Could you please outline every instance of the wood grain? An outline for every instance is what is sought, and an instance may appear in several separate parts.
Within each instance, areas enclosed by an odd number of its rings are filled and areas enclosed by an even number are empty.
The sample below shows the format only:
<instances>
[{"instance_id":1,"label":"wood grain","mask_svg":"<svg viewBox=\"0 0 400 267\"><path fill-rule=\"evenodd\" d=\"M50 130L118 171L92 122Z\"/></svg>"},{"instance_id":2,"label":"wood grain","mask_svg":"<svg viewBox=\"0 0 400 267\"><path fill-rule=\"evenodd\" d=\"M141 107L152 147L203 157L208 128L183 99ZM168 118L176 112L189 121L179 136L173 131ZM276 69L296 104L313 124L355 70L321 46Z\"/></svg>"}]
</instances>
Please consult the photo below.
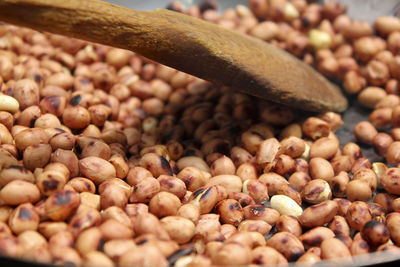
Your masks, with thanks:
<instances>
[{"instance_id":1,"label":"wood grain","mask_svg":"<svg viewBox=\"0 0 400 267\"><path fill-rule=\"evenodd\" d=\"M347 108L347 101L339 88L328 81L309 66L289 54L274 47L260 40L222 28L216 25L178 13L166 10L158 10L150 12L140 12L96 0L0 0L0 20L18 25L69 36L131 50L156 61L207 80L234 88L245 93L301 109L313 111L323 111L327 110L342 111Z\"/></svg>"}]
</instances>

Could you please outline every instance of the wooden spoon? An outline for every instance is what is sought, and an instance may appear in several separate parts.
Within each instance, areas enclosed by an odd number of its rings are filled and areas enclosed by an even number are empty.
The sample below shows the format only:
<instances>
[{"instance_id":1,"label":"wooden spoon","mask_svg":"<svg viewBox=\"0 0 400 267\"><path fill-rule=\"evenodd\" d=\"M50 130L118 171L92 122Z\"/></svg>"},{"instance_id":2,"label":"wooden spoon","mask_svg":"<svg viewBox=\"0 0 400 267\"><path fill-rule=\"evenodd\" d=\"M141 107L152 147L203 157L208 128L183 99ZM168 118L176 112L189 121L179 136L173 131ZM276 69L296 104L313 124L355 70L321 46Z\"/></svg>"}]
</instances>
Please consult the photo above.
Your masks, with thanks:
<instances>
[{"instance_id":1,"label":"wooden spoon","mask_svg":"<svg viewBox=\"0 0 400 267\"><path fill-rule=\"evenodd\" d=\"M131 50L153 60L220 85L225 85L251 95L305 110L316 111L332 110L340 112L346 109L347 101L339 88L331 83L309 66L291 55L263 41L225 29L213 24L175 12L160 9L152 12L137 11L96 0L0 0L0 20L10 23L99 43Z\"/></svg>"}]
</instances>

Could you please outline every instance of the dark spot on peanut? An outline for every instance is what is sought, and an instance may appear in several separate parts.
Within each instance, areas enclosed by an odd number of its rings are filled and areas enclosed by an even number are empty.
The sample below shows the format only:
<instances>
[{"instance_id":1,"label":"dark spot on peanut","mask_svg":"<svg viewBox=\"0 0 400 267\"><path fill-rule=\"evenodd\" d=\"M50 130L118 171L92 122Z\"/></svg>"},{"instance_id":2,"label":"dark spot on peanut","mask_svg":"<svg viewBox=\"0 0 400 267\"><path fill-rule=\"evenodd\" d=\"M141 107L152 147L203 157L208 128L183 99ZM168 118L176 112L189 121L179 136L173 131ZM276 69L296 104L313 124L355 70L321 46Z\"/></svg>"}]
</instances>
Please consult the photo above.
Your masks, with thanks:
<instances>
[{"instance_id":1,"label":"dark spot on peanut","mask_svg":"<svg viewBox=\"0 0 400 267\"><path fill-rule=\"evenodd\" d=\"M45 180L43 183L44 189L46 191L50 190L54 190L58 187L59 183L59 181L54 179L52 179L49 175L49 180Z\"/></svg>"},{"instance_id":2,"label":"dark spot on peanut","mask_svg":"<svg viewBox=\"0 0 400 267\"><path fill-rule=\"evenodd\" d=\"M289 261L295 261L299 258L305 253L301 252L294 252L293 254L289 256Z\"/></svg>"},{"instance_id":3,"label":"dark spot on peanut","mask_svg":"<svg viewBox=\"0 0 400 267\"><path fill-rule=\"evenodd\" d=\"M70 103L72 106L77 106L80 102L82 98L81 95L80 96L79 94L71 98Z\"/></svg>"},{"instance_id":4,"label":"dark spot on peanut","mask_svg":"<svg viewBox=\"0 0 400 267\"><path fill-rule=\"evenodd\" d=\"M160 156L160 160L162 169L163 169L168 172L166 173L169 175L173 175L170 164L169 163L164 157Z\"/></svg>"},{"instance_id":5,"label":"dark spot on peanut","mask_svg":"<svg viewBox=\"0 0 400 267\"><path fill-rule=\"evenodd\" d=\"M53 204L58 205L64 205L69 203L71 199L71 192L69 191L65 191L67 192L60 192L56 193L55 198L53 202Z\"/></svg>"},{"instance_id":6,"label":"dark spot on peanut","mask_svg":"<svg viewBox=\"0 0 400 267\"><path fill-rule=\"evenodd\" d=\"M238 204L240 203L235 203L234 206L235 209L240 211L241 209L240 205Z\"/></svg>"},{"instance_id":7,"label":"dark spot on peanut","mask_svg":"<svg viewBox=\"0 0 400 267\"><path fill-rule=\"evenodd\" d=\"M252 211L253 213L256 212L261 211L265 211L265 207L261 206L255 206L257 207L252 207Z\"/></svg>"},{"instance_id":8,"label":"dark spot on peanut","mask_svg":"<svg viewBox=\"0 0 400 267\"><path fill-rule=\"evenodd\" d=\"M367 243L364 241L365 242L361 242L359 243L361 248L365 249L366 247L367 249Z\"/></svg>"},{"instance_id":9,"label":"dark spot on peanut","mask_svg":"<svg viewBox=\"0 0 400 267\"><path fill-rule=\"evenodd\" d=\"M34 128L35 123L38 117L36 116L30 121L29 126L30 124L30 128Z\"/></svg>"},{"instance_id":10,"label":"dark spot on peanut","mask_svg":"<svg viewBox=\"0 0 400 267\"><path fill-rule=\"evenodd\" d=\"M195 198L207 189L201 188L199 189L194 192L193 193L194 198Z\"/></svg>"},{"instance_id":11,"label":"dark spot on peanut","mask_svg":"<svg viewBox=\"0 0 400 267\"><path fill-rule=\"evenodd\" d=\"M308 18L304 18L303 17L302 22L303 27L307 28L310 24L310 22Z\"/></svg>"},{"instance_id":12,"label":"dark spot on peanut","mask_svg":"<svg viewBox=\"0 0 400 267\"><path fill-rule=\"evenodd\" d=\"M201 195L200 200L201 200L206 198L211 194L212 188L209 188Z\"/></svg>"},{"instance_id":13,"label":"dark spot on peanut","mask_svg":"<svg viewBox=\"0 0 400 267\"><path fill-rule=\"evenodd\" d=\"M30 220L32 219L32 215L30 210L24 207L23 206L20 210L18 217L19 219L24 220Z\"/></svg>"},{"instance_id":14,"label":"dark spot on peanut","mask_svg":"<svg viewBox=\"0 0 400 267\"><path fill-rule=\"evenodd\" d=\"M141 245L147 243L149 240L146 238L145 238L141 239L141 240L137 242L137 245Z\"/></svg>"},{"instance_id":15,"label":"dark spot on peanut","mask_svg":"<svg viewBox=\"0 0 400 267\"><path fill-rule=\"evenodd\" d=\"M40 83L40 82L42 79L42 77L38 74L34 74L34 78L35 82Z\"/></svg>"},{"instance_id":16,"label":"dark spot on peanut","mask_svg":"<svg viewBox=\"0 0 400 267\"><path fill-rule=\"evenodd\" d=\"M17 165L12 165L8 168L17 169L21 171L25 171L24 170L23 166Z\"/></svg>"}]
</instances>

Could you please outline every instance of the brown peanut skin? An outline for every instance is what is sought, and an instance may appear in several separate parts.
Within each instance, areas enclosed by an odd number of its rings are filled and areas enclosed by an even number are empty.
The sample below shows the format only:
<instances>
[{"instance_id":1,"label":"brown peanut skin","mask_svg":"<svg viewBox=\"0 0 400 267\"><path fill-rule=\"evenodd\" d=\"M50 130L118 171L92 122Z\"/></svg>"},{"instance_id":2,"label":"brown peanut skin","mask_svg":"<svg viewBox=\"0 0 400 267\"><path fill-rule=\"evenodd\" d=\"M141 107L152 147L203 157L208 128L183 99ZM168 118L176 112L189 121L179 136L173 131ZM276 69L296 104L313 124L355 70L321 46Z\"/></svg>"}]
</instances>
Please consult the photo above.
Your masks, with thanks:
<instances>
[{"instance_id":1,"label":"brown peanut skin","mask_svg":"<svg viewBox=\"0 0 400 267\"><path fill-rule=\"evenodd\" d=\"M365 223L371 220L372 219L371 214L368 208L368 205L364 202L358 201L354 201L350 206L346 214L346 219L350 226L355 229L359 231L361 231L361 230Z\"/></svg>"},{"instance_id":2,"label":"brown peanut skin","mask_svg":"<svg viewBox=\"0 0 400 267\"><path fill-rule=\"evenodd\" d=\"M252 257L251 263L261 265L286 265L288 262L284 256L282 254L272 247L261 246L254 248L251 252L251 259Z\"/></svg>"},{"instance_id":3,"label":"brown peanut skin","mask_svg":"<svg viewBox=\"0 0 400 267\"><path fill-rule=\"evenodd\" d=\"M343 242L335 238L331 238L324 240L321 244L321 258L324 259L337 262L352 262L351 255L349 250Z\"/></svg>"},{"instance_id":4,"label":"brown peanut skin","mask_svg":"<svg viewBox=\"0 0 400 267\"><path fill-rule=\"evenodd\" d=\"M388 230L389 230L391 239L395 245L399 246L400 244L400 232L398 231L400 224L400 213L396 212L391 212L393 213L388 214L386 218L387 218L386 223Z\"/></svg>"},{"instance_id":5,"label":"brown peanut skin","mask_svg":"<svg viewBox=\"0 0 400 267\"><path fill-rule=\"evenodd\" d=\"M226 199L221 201L215 206L216 211L220 216L221 222L231 224L235 226L238 226L242 220L243 220L244 216L243 210L239 202L233 199Z\"/></svg>"},{"instance_id":6,"label":"brown peanut skin","mask_svg":"<svg viewBox=\"0 0 400 267\"><path fill-rule=\"evenodd\" d=\"M371 249L367 242L365 240L361 239L358 239L353 241L350 247L350 251L352 255L366 255L370 253Z\"/></svg>"},{"instance_id":7,"label":"brown peanut skin","mask_svg":"<svg viewBox=\"0 0 400 267\"><path fill-rule=\"evenodd\" d=\"M380 178L380 180L381 184L388 193L396 194L400 194L400 182L399 184L400 178L400 168L388 168L385 173Z\"/></svg>"},{"instance_id":8,"label":"brown peanut skin","mask_svg":"<svg viewBox=\"0 0 400 267\"><path fill-rule=\"evenodd\" d=\"M245 219L262 220L266 222L271 225L274 225L277 221L278 220L280 215L279 212L274 209L265 207L261 205L250 205L243 208L244 216Z\"/></svg>"},{"instance_id":9,"label":"brown peanut skin","mask_svg":"<svg viewBox=\"0 0 400 267\"><path fill-rule=\"evenodd\" d=\"M80 199L79 194L73 191L59 191L46 199L45 204L45 211L47 216L54 221L63 221L70 217L72 214L78 207L80 203Z\"/></svg>"},{"instance_id":10,"label":"brown peanut skin","mask_svg":"<svg viewBox=\"0 0 400 267\"><path fill-rule=\"evenodd\" d=\"M333 220L329 223L328 227L333 231L335 235L341 235L350 236L350 231L351 231L350 227L347 222L345 218L341 216L337 215L333 217Z\"/></svg>"},{"instance_id":11,"label":"brown peanut skin","mask_svg":"<svg viewBox=\"0 0 400 267\"><path fill-rule=\"evenodd\" d=\"M376 247L385 243L389 240L390 236L390 235L389 231L387 227L384 223L376 221L377 220L371 220L364 224L364 225L361 231L361 235L364 240L367 241L370 246L375 247Z\"/></svg>"},{"instance_id":12,"label":"brown peanut skin","mask_svg":"<svg viewBox=\"0 0 400 267\"><path fill-rule=\"evenodd\" d=\"M316 246L320 246L322 242L326 239L327 239L331 238L335 236L334 232L328 228L319 226L307 231L300 236L299 235L299 239L303 244L306 250L307 249Z\"/></svg>"},{"instance_id":13,"label":"brown peanut skin","mask_svg":"<svg viewBox=\"0 0 400 267\"><path fill-rule=\"evenodd\" d=\"M309 207L304 210L302 215L298 218L300 223L303 227L311 228L312 227L320 226L331 221L338 211L338 205L335 201L331 200L328 200L323 202Z\"/></svg>"},{"instance_id":14,"label":"brown peanut skin","mask_svg":"<svg viewBox=\"0 0 400 267\"><path fill-rule=\"evenodd\" d=\"M286 232L279 232L272 236L267 242L267 246L273 247L275 249L279 252L283 254L288 261L295 261L305 253L304 247L300 240L297 237L290 233Z\"/></svg>"},{"instance_id":15,"label":"brown peanut skin","mask_svg":"<svg viewBox=\"0 0 400 267\"><path fill-rule=\"evenodd\" d=\"M295 217L287 215L281 215L276 223L276 227L279 232L288 232L298 237L302 234L302 228L299 222Z\"/></svg>"}]
</instances>

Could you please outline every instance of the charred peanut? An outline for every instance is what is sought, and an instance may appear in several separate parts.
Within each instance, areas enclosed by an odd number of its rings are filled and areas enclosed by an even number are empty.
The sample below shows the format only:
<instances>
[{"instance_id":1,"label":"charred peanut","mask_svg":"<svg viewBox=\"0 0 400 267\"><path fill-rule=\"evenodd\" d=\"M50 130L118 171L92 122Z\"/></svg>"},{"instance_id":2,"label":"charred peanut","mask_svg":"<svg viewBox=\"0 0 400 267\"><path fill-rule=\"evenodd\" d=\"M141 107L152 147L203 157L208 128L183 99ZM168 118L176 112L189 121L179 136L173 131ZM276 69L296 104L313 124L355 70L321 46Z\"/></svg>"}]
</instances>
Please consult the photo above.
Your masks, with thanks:
<instances>
[{"instance_id":1,"label":"charred peanut","mask_svg":"<svg viewBox=\"0 0 400 267\"><path fill-rule=\"evenodd\" d=\"M171 193L175 195L180 199L182 199L186 193L186 187L185 183L181 180L173 176L162 175L157 178L160 184L160 191L165 191Z\"/></svg>"},{"instance_id":2,"label":"charred peanut","mask_svg":"<svg viewBox=\"0 0 400 267\"><path fill-rule=\"evenodd\" d=\"M254 248L251 252L251 259L252 257L251 263L255 264L268 265L268 264L275 265L284 265L288 262L286 258L279 252L275 249L271 247L263 246L262 246Z\"/></svg>"},{"instance_id":3,"label":"charred peanut","mask_svg":"<svg viewBox=\"0 0 400 267\"><path fill-rule=\"evenodd\" d=\"M244 216L245 219L257 220L261 220L266 222L271 225L274 225L277 221L278 220L280 215L278 211L272 208L270 208L260 205L249 205L243 208Z\"/></svg>"},{"instance_id":4,"label":"charred peanut","mask_svg":"<svg viewBox=\"0 0 400 267\"><path fill-rule=\"evenodd\" d=\"M99 225L101 221L101 216L99 212L94 208L88 206L84 206L80 205L77 210L76 212L71 218L68 224L68 231L70 231L74 236L78 236L80 232L90 227Z\"/></svg>"},{"instance_id":5,"label":"charred peanut","mask_svg":"<svg viewBox=\"0 0 400 267\"><path fill-rule=\"evenodd\" d=\"M271 199L271 207L276 210L282 215L288 215L296 217L299 217L303 212L302 208L300 207L298 203L291 198L285 195L274 195Z\"/></svg>"},{"instance_id":6,"label":"charred peanut","mask_svg":"<svg viewBox=\"0 0 400 267\"><path fill-rule=\"evenodd\" d=\"M147 169L152 173L154 177L157 177L163 174L168 175L172 175L172 172L171 167L168 161L163 157L154 153L146 153L140 160L140 166L141 166Z\"/></svg>"},{"instance_id":7,"label":"charred peanut","mask_svg":"<svg viewBox=\"0 0 400 267\"><path fill-rule=\"evenodd\" d=\"M316 246L319 247L324 240L327 239L334 237L335 235L332 230L328 228L319 226L310 230L309 230L300 236L299 239L303 244L306 249Z\"/></svg>"},{"instance_id":8,"label":"charred peanut","mask_svg":"<svg viewBox=\"0 0 400 267\"><path fill-rule=\"evenodd\" d=\"M398 168L388 168L384 174L380 177L380 182L384 189L388 192L394 194L399 194L400 192L400 187L398 181L400 178L400 169Z\"/></svg>"},{"instance_id":9,"label":"charred peanut","mask_svg":"<svg viewBox=\"0 0 400 267\"><path fill-rule=\"evenodd\" d=\"M346 219L349 225L354 229L361 231L365 223L366 223L372 219L371 214L366 203L361 201L355 201L350 205L346 214Z\"/></svg>"},{"instance_id":10,"label":"charred peanut","mask_svg":"<svg viewBox=\"0 0 400 267\"><path fill-rule=\"evenodd\" d=\"M352 203L352 202L347 199L341 198L334 198L333 201L335 201L338 205L338 215L345 217L347 213L348 209Z\"/></svg>"},{"instance_id":11,"label":"charred peanut","mask_svg":"<svg viewBox=\"0 0 400 267\"><path fill-rule=\"evenodd\" d=\"M266 185L258 180L252 179L248 179L243 182L243 187L242 192L249 195L257 204L263 203L269 199L268 193L268 189Z\"/></svg>"},{"instance_id":12,"label":"charred peanut","mask_svg":"<svg viewBox=\"0 0 400 267\"><path fill-rule=\"evenodd\" d=\"M267 242L267 246L269 246L275 249L279 252L289 261L294 261L296 260L305 253L304 247L300 240L297 237L290 233L286 232L279 232L272 236Z\"/></svg>"},{"instance_id":13,"label":"charred peanut","mask_svg":"<svg viewBox=\"0 0 400 267\"><path fill-rule=\"evenodd\" d=\"M242 207L247 207L245 206L256 204L254 200L247 194L240 192L233 192L228 195L228 198L234 199L238 201Z\"/></svg>"},{"instance_id":14,"label":"charred peanut","mask_svg":"<svg viewBox=\"0 0 400 267\"><path fill-rule=\"evenodd\" d=\"M326 200L326 201L316 204L305 209L299 219L300 224L304 227L310 228L313 227L320 226L331 221L338 211L338 205L335 201L331 200Z\"/></svg>"},{"instance_id":15,"label":"charred peanut","mask_svg":"<svg viewBox=\"0 0 400 267\"><path fill-rule=\"evenodd\" d=\"M52 170L48 170L41 173L36 177L36 184L42 194L46 196L49 196L54 193L62 189L65 185L67 181L67 177L66 177L60 172Z\"/></svg>"},{"instance_id":16,"label":"charred peanut","mask_svg":"<svg viewBox=\"0 0 400 267\"><path fill-rule=\"evenodd\" d=\"M70 217L79 205L80 203L80 198L77 192L71 191L59 191L54 194L50 196L46 199L45 204L45 208L46 216L55 221L63 221Z\"/></svg>"},{"instance_id":17,"label":"charred peanut","mask_svg":"<svg viewBox=\"0 0 400 267\"><path fill-rule=\"evenodd\" d=\"M82 177L76 177L72 179L68 181L68 182L66 185L70 186L73 190L79 193L86 192L94 193L96 190L96 188L93 182L89 179Z\"/></svg>"},{"instance_id":18,"label":"charred peanut","mask_svg":"<svg viewBox=\"0 0 400 267\"><path fill-rule=\"evenodd\" d=\"M194 192L190 198L190 204L194 205L199 209L200 213L201 214L205 214L210 212L218 202L218 190L216 186L212 186L210 187L206 187L200 188Z\"/></svg>"},{"instance_id":19,"label":"charred peanut","mask_svg":"<svg viewBox=\"0 0 400 267\"><path fill-rule=\"evenodd\" d=\"M216 211L220 216L222 222L224 223L233 224L234 226L238 226L241 221L242 221L244 216L242 208L240 204L237 200L231 199L226 199L221 201L215 206Z\"/></svg>"},{"instance_id":20,"label":"charred peanut","mask_svg":"<svg viewBox=\"0 0 400 267\"><path fill-rule=\"evenodd\" d=\"M185 184L187 189L194 192L195 191L199 188L205 185L207 181L206 177L205 177L200 169L193 167L186 167L180 171L177 175L177 178L181 179Z\"/></svg>"},{"instance_id":21,"label":"charred peanut","mask_svg":"<svg viewBox=\"0 0 400 267\"><path fill-rule=\"evenodd\" d=\"M347 222L345 218L343 216L335 215L333 219L329 224L328 227L332 230L335 235L339 235L350 236L350 227Z\"/></svg>"},{"instance_id":22,"label":"charred peanut","mask_svg":"<svg viewBox=\"0 0 400 267\"><path fill-rule=\"evenodd\" d=\"M13 211L10 216L8 223L13 233L18 234L28 230L37 230L39 223L39 217L31 203L26 203L18 206Z\"/></svg>"},{"instance_id":23,"label":"charred peanut","mask_svg":"<svg viewBox=\"0 0 400 267\"><path fill-rule=\"evenodd\" d=\"M303 200L304 200L309 203L313 204L317 204L330 199L332 195L331 189L329 184L325 180L319 179L314 179L305 185L305 186L301 192Z\"/></svg>"},{"instance_id":24,"label":"charred peanut","mask_svg":"<svg viewBox=\"0 0 400 267\"><path fill-rule=\"evenodd\" d=\"M367 241L370 246L375 247L376 247L385 243L389 240L390 236L390 235L389 231L387 227L384 223L376 221L377 220L372 220L366 223L365 223L361 231L361 235L364 240Z\"/></svg>"},{"instance_id":25,"label":"charred peanut","mask_svg":"<svg viewBox=\"0 0 400 267\"><path fill-rule=\"evenodd\" d=\"M277 188L277 195L284 195L289 197L295 201L298 205L301 205L302 201L301 195L299 191L298 191L293 187L289 184L285 184Z\"/></svg>"},{"instance_id":26,"label":"charred peanut","mask_svg":"<svg viewBox=\"0 0 400 267\"><path fill-rule=\"evenodd\" d=\"M341 197L345 196L347 186L350 180L350 178L347 172L343 171L341 171L335 176L331 179L329 183L332 191L333 196L337 197Z\"/></svg>"}]
</instances>

